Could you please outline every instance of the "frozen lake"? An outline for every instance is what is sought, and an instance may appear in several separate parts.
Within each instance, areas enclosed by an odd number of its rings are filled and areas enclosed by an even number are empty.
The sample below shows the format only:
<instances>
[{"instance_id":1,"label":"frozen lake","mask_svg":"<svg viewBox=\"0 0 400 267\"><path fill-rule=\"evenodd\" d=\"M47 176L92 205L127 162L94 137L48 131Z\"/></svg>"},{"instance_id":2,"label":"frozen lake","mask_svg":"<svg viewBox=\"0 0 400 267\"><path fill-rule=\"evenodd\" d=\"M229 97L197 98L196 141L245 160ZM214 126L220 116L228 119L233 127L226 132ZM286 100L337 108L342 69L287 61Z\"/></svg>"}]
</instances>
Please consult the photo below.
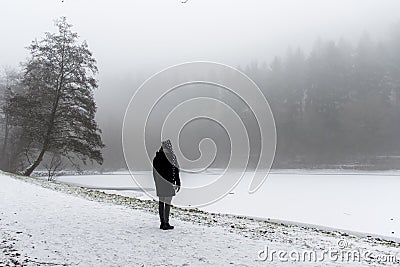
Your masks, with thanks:
<instances>
[{"instance_id":1,"label":"frozen lake","mask_svg":"<svg viewBox=\"0 0 400 267\"><path fill-rule=\"evenodd\" d=\"M282 170L271 172L265 182L257 192L253 194L247 193L250 178L247 174L232 192L217 202L201 208L206 211L249 216L275 221L289 221L297 224L316 225L320 228L332 228L380 236L400 242L400 210L398 206L400 202L400 181L399 172L358 172L323 170L313 171L297 170ZM101 190L108 192L145 199L150 199L137 186L129 174L123 172L101 175L71 176L58 177L59 181ZM194 174L182 173L181 179L184 186L194 186L207 183L219 177L218 171L209 171L201 174ZM135 178L145 182L148 189L155 188L151 172L136 172Z\"/></svg>"}]
</instances>

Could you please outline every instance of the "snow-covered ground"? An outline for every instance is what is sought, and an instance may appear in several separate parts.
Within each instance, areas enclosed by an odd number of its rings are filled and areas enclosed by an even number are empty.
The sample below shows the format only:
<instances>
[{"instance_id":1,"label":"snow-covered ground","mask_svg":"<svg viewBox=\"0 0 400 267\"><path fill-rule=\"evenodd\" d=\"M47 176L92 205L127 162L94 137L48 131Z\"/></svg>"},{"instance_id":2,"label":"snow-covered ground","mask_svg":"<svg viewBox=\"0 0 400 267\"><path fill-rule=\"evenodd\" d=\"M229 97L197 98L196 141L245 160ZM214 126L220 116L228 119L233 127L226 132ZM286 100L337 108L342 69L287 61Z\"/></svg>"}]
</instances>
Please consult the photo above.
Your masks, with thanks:
<instances>
[{"instance_id":1,"label":"snow-covered ground","mask_svg":"<svg viewBox=\"0 0 400 267\"><path fill-rule=\"evenodd\" d=\"M400 257L399 244L378 239L347 235L343 233L324 231L290 225L278 224L241 217L208 213L197 210L173 209L172 222L176 227L173 231L163 231L158 228L157 207L154 201L145 201L101 192L33 178L15 177L0 172L0 266L47 266L51 265L106 266L238 266L292 265L294 259L301 259L295 263L302 265L333 265L340 266L346 263L350 265L381 264ZM301 256L311 251L317 254L318 260L322 260L321 255L325 255L324 261L310 262ZM356 251L361 253L360 261L343 258L343 252ZM286 254L279 260L277 254L271 254L272 250L292 253L290 257ZM339 256L328 257L324 250L339 251ZM269 254L267 262L259 260ZM272 256L274 261L270 262Z\"/></svg>"},{"instance_id":2,"label":"snow-covered ground","mask_svg":"<svg viewBox=\"0 0 400 267\"><path fill-rule=\"evenodd\" d=\"M400 173L395 171L379 172L371 172L320 170L316 171L306 170L283 170L271 172L262 187L255 194L248 194L247 190L250 182L249 172L233 191L220 201L200 208L205 211L249 216L277 222L288 222L300 225L314 226L323 229L340 229L365 235L370 235L400 242L400 210L397 205L400 201ZM128 173L120 172L106 175L71 176L59 177L58 181L100 189L117 189L104 191L121 195L150 199L138 189L136 184ZM219 170L213 170L206 173L196 174L182 173L182 183L186 186L193 186L206 183L218 178ZM135 172L134 176L149 188L154 188L153 179L150 172Z\"/></svg>"}]
</instances>

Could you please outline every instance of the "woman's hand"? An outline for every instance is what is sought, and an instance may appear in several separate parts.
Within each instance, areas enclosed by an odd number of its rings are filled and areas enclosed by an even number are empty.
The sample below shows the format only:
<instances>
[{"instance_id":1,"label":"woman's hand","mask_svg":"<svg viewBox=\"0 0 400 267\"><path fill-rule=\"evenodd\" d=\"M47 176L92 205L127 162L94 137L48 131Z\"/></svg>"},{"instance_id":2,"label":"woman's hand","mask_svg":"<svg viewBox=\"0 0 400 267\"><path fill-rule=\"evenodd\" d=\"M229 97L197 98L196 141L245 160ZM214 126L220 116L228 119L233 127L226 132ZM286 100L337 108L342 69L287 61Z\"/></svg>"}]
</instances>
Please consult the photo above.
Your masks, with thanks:
<instances>
[{"instance_id":1,"label":"woman's hand","mask_svg":"<svg viewBox=\"0 0 400 267\"><path fill-rule=\"evenodd\" d=\"M175 185L174 188L177 194L180 190L180 186L179 185Z\"/></svg>"}]
</instances>

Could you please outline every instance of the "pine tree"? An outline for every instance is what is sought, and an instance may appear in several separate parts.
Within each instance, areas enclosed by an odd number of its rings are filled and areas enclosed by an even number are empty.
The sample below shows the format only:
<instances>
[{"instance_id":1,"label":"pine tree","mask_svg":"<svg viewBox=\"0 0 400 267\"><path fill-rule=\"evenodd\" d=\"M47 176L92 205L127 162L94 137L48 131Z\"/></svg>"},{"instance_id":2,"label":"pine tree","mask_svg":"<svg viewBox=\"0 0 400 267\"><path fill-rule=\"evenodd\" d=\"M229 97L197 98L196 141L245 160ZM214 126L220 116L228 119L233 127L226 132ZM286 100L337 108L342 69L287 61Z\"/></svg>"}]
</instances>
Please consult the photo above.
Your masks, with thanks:
<instances>
[{"instance_id":1,"label":"pine tree","mask_svg":"<svg viewBox=\"0 0 400 267\"><path fill-rule=\"evenodd\" d=\"M24 175L30 175L38 167L46 153L56 153L69 158L73 155L85 163L89 159L102 164L103 160L101 150L104 146L100 136L101 132L95 120L96 105L94 101L93 92L98 86L97 82L94 76L97 72L96 62L86 42L78 43L78 34L71 31L71 27L64 16L55 22L59 32L53 33L46 33L45 38L39 41L35 40L28 48L32 57L24 65L24 70L22 82L26 89L25 93L18 102L24 102L27 108L21 114L17 114L24 123L24 134L32 139L30 147L35 148L36 154L29 167L25 170Z\"/></svg>"}]
</instances>

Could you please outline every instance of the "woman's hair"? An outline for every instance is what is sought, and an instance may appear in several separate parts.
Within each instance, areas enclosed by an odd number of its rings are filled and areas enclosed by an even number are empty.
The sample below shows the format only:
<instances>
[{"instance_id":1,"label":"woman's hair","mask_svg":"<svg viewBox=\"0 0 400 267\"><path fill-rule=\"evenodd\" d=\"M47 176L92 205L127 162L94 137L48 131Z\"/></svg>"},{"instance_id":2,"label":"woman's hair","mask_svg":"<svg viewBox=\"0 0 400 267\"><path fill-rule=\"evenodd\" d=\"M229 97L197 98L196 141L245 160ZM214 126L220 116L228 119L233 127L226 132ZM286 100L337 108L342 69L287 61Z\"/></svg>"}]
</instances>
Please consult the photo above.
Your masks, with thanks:
<instances>
[{"instance_id":1,"label":"woman's hair","mask_svg":"<svg viewBox=\"0 0 400 267\"><path fill-rule=\"evenodd\" d=\"M162 147L165 151L166 150L173 152L172 144L171 143L170 139L166 139L168 140L162 141Z\"/></svg>"}]
</instances>

